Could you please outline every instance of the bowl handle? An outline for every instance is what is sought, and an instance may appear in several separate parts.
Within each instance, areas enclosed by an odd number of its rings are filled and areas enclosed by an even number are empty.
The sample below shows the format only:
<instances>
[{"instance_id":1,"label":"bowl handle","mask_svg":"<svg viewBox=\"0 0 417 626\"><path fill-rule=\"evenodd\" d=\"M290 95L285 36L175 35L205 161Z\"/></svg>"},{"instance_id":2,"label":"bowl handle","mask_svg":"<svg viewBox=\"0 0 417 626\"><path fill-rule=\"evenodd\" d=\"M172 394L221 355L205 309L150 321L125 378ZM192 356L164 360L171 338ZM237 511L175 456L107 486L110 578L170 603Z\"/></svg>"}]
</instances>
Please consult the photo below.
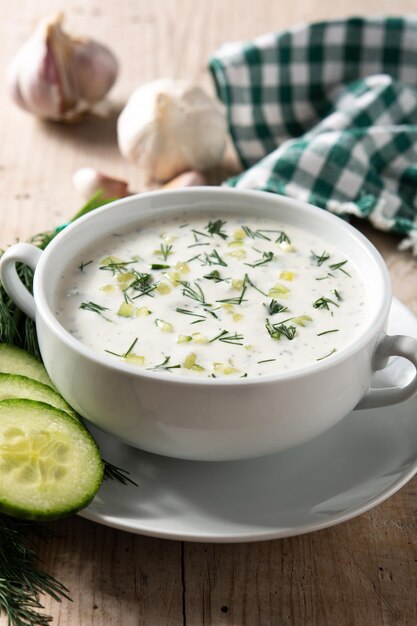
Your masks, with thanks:
<instances>
[{"instance_id":1,"label":"bowl handle","mask_svg":"<svg viewBox=\"0 0 417 626\"><path fill-rule=\"evenodd\" d=\"M22 263L29 266L34 271L42 253L40 249L34 245L26 243L17 243L6 250L0 260L0 279L6 291L11 298L23 312L31 318L35 319L36 308L34 298L22 282L16 270L16 263Z\"/></svg>"},{"instance_id":2,"label":"bowl handle","mask_svg":"<svg viewBox=\"0 0 417 626\"><path fill-rule=\"evenodd\" d=\"M365 409L381 407L396 404L409 398L417 392L417 339L408 336L398 335L384 336L378 345L376 349L374 360L374 369L378 370L383 369L386 365L390 356L399 356L407 359L416 367L412 380L403 386L399 386L384 388L370 388L367 393L356 406L355 409Z\"/></svg>"}]
</instances>

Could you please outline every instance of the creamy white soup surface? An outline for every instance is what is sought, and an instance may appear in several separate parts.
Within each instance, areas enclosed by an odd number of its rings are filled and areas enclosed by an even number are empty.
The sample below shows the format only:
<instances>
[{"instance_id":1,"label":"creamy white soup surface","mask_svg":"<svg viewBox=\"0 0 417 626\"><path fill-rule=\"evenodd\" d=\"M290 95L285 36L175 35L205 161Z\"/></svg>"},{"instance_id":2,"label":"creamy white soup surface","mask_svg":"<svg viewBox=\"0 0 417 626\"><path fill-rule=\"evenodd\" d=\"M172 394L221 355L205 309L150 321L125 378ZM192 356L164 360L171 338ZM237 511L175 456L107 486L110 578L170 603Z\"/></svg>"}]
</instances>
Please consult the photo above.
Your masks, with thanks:
<instances>
[{"instance_id":1,"label":"creamy white soup surface","mask_svg":"<svg viewBox=\"0 0 417 626\"><path fill-rule=\"evenodd\" d=\"M255 377L289 371L330 358L358 335L366 314L367 292L355 266L336 246L312 233L262 217L181 216L114 233L96 241L68 266L58 285L55 302L55 313L62 326L78 340L98 353L143 369L192 377Z\"/></svg>"}]
</instances>

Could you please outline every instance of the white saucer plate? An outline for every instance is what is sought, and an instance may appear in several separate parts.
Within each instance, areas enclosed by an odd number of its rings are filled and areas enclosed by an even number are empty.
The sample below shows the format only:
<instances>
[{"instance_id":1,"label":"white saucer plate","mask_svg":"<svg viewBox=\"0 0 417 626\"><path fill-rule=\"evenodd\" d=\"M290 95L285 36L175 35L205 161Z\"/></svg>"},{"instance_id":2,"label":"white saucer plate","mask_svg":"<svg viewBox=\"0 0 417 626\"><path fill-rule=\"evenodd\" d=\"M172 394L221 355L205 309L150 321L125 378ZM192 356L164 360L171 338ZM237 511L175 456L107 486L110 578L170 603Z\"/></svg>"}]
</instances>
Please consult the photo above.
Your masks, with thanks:
<instances>
[{"instance_id":1,"label":"white saucer plate","mask_svg":"<svg viewBox=\"0 0 417 626\"><path fill-rule=\"evenodd\" d=\"M390 497L412 478L417 471L417 395L410 400L395 406L365 411L354 411L328 432L297 448L266 457L243 461L225 462L198 462L177 460L144 452L125 445L95 429L92 430L105 459L128 471L138 486L122 485L114 480L106 481L89 507L79 513L84 518L119 529L150 536L189 541L216 542L248 542L293 536L329 527L357 516ZM417 320L406 307L394 300L390 316L388 332L392 334L406 334L417 337ZM412 376L412 365L403 359L393 358L383 373L377 374L377 384L395 382L399 377Z\"/></svg>"}]
</instances>

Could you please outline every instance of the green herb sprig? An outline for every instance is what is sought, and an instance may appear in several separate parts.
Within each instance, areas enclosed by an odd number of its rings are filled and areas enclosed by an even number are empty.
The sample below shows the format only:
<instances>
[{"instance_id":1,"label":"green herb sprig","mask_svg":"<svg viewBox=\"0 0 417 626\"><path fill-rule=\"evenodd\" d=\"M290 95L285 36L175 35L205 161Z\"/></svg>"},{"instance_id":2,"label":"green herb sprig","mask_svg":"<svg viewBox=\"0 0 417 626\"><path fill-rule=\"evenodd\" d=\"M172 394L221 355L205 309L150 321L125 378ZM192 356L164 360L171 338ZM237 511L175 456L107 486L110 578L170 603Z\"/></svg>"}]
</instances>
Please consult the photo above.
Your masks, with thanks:
<instances>
[{"instance_id":1,"label":"green herb sprig","mask_svg":"<svg viewBox=\"0 0 417 626\"><path fill-rule=\"evenodd\" d=\"M296 334L296 327L292 325L286 325L286 322L293 318L290 318L279 323L271 324L268 318L266 321L265 326L267 331L271 338L279 340L283 335L289 340L293 340Z\"/></svg>"}]
</instances>

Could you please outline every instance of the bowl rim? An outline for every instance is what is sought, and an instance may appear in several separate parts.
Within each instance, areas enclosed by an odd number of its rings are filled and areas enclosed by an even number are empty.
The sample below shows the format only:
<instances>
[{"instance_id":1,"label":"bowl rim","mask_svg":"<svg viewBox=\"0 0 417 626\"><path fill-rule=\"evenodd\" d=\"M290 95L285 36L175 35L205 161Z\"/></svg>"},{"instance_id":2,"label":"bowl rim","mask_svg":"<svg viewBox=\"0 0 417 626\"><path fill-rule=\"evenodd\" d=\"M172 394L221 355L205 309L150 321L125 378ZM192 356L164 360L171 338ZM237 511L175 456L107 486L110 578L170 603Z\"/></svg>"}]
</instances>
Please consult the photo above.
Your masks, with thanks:
<instances>
[{"instance_id":1,"label":"bowl rim","mask_svg":"<svg viewBox=\"0 0 417 626\"><path fill-rule=\"evenodd\" d=\"M263 191L210 186L198 186L186 188L148 191L126 197L106 204L88 213L69 224L51 241L43 252L35 269L33 289L36 308L36 317L40 316L50 331L72 350L99 366L128 375L161 382L195 386L224 386L231 387L250 386L297 379L310 375L317 375L341 364L363 348L374 338L382 332L391 306L392 290L390 277L387 266L378 250L362 233L333 213L302 201L284 196ZM224 194L245 197L252 196L262 202L266 196L315 214L317 218L325 222L337 224L339 228L345 229L348 235L364 248L377 264L383 285L380 305L370 319L366 321L363 331L351 342L332 355L331 359L314 362L293 370L244 378L197 378L178 375L170 370L169 374L152 370L141 369L128 363L113 361L104 355L100 354L73 337L59 322L48 303L42 280L47 273L49 258L61 244L62 240L71 237L73 233L92 221L100 220L102 215L119 210L123 206L138 202L147 202L151 197L153 202L162 196L171 196L177 199L182 196L220 196ZM181 209L193 210L186 206Z\"/></svg>"}]
</instances>

